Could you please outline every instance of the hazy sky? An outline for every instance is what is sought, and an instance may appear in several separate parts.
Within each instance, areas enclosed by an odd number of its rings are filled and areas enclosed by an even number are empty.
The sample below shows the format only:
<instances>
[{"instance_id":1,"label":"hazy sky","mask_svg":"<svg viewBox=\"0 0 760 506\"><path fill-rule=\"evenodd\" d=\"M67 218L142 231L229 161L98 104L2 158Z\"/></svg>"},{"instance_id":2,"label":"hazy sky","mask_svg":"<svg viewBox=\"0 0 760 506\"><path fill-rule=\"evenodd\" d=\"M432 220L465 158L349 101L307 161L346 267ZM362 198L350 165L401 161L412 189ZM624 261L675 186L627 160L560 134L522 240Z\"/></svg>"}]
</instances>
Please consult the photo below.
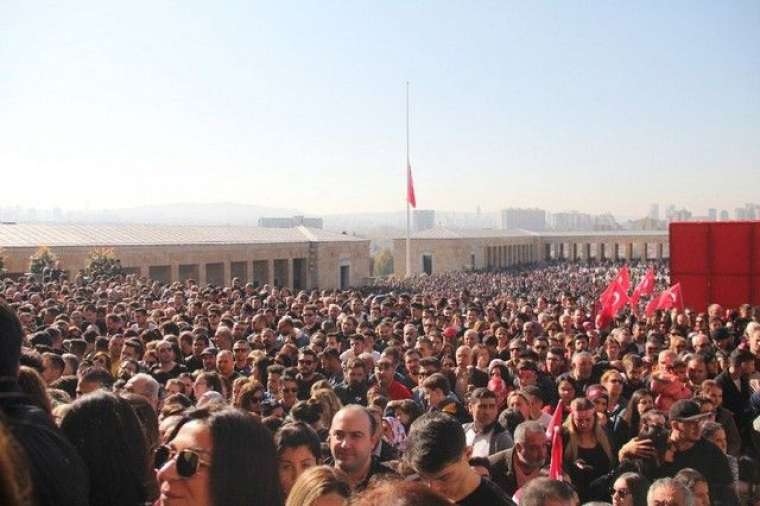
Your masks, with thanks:
<instances>
[{"instance_id":1,"label":"hazy sky","mask_svg":"<svg viewBox=\"0 0 760 506\"><path fill-rule=\"evenodd\" d=\"M494 210L509 206L537 206L548 209L644 215L650 203L685 205L700 215L709 207L729 208L760 199L760 1L623 2L393 1L216 2L106 1L42 2L0 1L0 168L3 205L76 208L119 207L166 202L234 202L297 208L312 214L403 209L405 141L404 81L412 82L412 161L419 207L446 210Z\"/></svg>"}]
</instances>

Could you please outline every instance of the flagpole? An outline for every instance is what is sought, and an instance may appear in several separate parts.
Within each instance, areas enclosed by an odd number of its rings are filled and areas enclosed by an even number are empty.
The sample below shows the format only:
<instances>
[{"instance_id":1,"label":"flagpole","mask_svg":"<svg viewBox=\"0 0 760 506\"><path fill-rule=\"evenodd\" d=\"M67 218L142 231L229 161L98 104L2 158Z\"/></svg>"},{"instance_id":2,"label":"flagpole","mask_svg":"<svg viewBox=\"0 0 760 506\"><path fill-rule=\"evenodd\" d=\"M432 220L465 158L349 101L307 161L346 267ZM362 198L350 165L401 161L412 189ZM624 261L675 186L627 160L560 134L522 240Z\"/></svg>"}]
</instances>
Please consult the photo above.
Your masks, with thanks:
<instances>
[{"instance_id":1,"label":"flagpole","mask_svg":"<svg viewBox=\"0 0 760 506\"><path fill-rule=\"evenodd\" d=\"M411 276L411 260L410 237L410 204L408 196L406 199L406 276L407 278ZM406 83L406 161L407 163L406 170L407 177L406 186L408 190L410 182L409 180L410 174L410 159L409 136L409 80Z\"/></svg>"}]
</instances>

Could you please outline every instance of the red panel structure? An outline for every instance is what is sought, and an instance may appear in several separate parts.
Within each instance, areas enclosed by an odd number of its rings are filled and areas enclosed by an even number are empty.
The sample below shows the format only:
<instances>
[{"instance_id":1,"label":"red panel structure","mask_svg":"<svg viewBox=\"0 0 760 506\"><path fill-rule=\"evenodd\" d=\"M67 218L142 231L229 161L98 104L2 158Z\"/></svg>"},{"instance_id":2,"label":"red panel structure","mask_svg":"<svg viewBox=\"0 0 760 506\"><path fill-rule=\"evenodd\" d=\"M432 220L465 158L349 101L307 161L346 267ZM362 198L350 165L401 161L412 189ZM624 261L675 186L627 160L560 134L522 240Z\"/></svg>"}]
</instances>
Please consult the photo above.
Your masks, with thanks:
<instances>
[{"instance_id":1,"label":"red panel structure","mask_svg":"<svg viewBox=\"0 0 760 506\"><path fill-rule=\"evenodd\" d=\"M671 223L670 228L670 256L671 284L681 283L685 305L702 312L710 303L718 303L726 307L734 308L743 303L760 304L760 220L751 222L713 222Z\"/></svg>"}]
</instances>

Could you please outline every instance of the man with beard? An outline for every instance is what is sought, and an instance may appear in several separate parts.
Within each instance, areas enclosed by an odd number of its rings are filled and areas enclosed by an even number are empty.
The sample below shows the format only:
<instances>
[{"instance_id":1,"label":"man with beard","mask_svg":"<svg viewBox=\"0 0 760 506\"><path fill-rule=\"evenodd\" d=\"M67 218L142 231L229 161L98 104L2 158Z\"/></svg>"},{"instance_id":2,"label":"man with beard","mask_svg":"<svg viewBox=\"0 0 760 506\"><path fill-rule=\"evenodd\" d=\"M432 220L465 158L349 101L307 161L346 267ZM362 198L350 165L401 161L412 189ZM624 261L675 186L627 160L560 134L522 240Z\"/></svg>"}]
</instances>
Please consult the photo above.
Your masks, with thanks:
<instances>
[{"instance_id":1,"label":"man with beard","mask_svg":"<svg viewBox=\"0 0 760 506\"><path fill-rule=\"evenodd\" d=\"M664 462L660 470L660 476L672 476L682 469L687 468L692 468L700 472L706 479L710 485L710 493L713 504L735 504L736 499L732 488L733 480L728 461L725 455L716 445L702 438L702 427L701 422L707 414L701 412L699 405L694 401L689 399L676 401L670 408L670 422L671 429L670 446L664 457Z\"/></svg>"},{"instance_id":2,"label":"man with beard","mask_svg":"<svg viewBox=\"0 0 760 506\"><path fill-rule=\"evenodd\" d=\"M298 399L303 400L309 398L311 386L318 381L325 379L323 375L315 371L320 363L317 355L312 349L304 348L299 355L297 368L299 372L296 376L296 380L298 383Z\"/></svg>"},{"instance_id":3,"label":"man with beard","mask_svg":"<svg viewBox=\"0 0 760 506\"><path fill-rule=\"evenodd\" d=\"M471 457L487 457L501 451L511 448L513 444L511 436L497 421L498 411L496 397L494 393L486 388L477 388L469 395L469 404L473 422L462 425L465 432L467 444L471 449Z\"/></svg>"},{"instance_id":4,"label":"man with beard","mask_svg":"<svg viewBox=\"0 0 760 506\"><path fill-rule=\"evenodd\" d=\"M367 394L368 386L367 382L368 376L366 365L362 359L353 359L348 362L347 373L347 377L344 382L335 387L336 394L344 405L354 404L367 405Z\"/></svg>"},{"instance_id":5,"label":"man with beard","mask_svg":"<svg viewBox=\"0 0 760 506\"><path fill-rule=\"evenodd\" d=\"M493 481L503 489L509 496L513 496L517 490L541 475L541 470L545 466L547 457L547 440L544 426L535 421L526 421L518 425L514 434L514 446L510 449L498 452L489 457L491 465L491 474Z\"/></svg>"}]
</instances>

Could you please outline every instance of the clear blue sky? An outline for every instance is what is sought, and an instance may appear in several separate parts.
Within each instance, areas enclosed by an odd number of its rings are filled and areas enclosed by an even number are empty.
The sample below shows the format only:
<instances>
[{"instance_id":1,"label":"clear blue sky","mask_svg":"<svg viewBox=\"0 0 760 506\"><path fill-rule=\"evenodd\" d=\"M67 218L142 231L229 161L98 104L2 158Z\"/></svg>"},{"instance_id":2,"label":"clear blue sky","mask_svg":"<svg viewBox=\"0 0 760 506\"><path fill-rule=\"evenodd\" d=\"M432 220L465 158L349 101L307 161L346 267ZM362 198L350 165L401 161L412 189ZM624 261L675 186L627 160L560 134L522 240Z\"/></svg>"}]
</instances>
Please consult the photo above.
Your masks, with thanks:
<instances>
[{"instance_id":1,"label":"clear blue sky","mask_svg":"<svg viewBox=\"0 0 760 506\"><path fill-rule=\"evenodd\" d=\"M0 166L4 205L75 208L118 207L165 202L235 202L299 208L310 214L403 209L404 139L404 81L412 82L412 160L419 207L446 210L494 210L509 206L538 206L553 211L569 209L642 216L651 202L688 206L699 215L709 207L730 208L760 199L760 1L586 2L446 2L442 1L320 2L95 1L57 2L5 1L0 4Z\"/></svg>"}]
</instances>

